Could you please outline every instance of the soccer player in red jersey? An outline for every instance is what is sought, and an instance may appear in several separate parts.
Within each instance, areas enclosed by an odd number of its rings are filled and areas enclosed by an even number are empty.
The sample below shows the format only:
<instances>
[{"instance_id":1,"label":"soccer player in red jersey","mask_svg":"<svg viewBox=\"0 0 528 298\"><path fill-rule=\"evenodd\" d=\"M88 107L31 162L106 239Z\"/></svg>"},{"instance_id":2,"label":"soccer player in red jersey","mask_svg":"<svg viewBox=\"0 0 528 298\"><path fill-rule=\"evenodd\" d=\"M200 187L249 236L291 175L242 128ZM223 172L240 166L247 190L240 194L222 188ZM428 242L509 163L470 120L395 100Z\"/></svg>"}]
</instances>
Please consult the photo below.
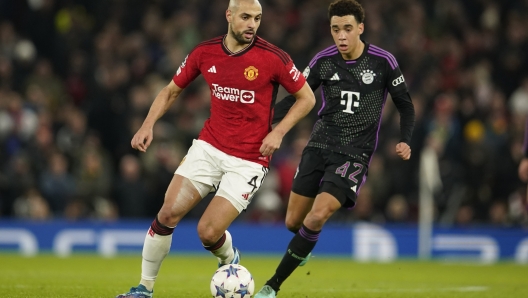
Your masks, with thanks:
<instances>
[{"instance_id":1,"label":"soccer player in red jersey","mask_svg":"<svg viewBox=\"0 0 528 298\"><path fill-rule=\"evenodd\" d=\"M192 50L178 69L171 82L157 95L143 124L131 141L132 147L145 153L153 138L153 126L180 94L199 74L203 75L211 90L211 115L175 173L166 193L163 205L146 236L142 254L142 272L139 286L131 288L129 292L116 297L152 297L154 283L163 260L170 250L173 232L180 219L211 191L217 191L198 223L198 234L204 247L217 257L220 265L240 262L239 251L232 244L232 239L227 229L240 212L246 208L266 176L271 155L279 148L283 137L294 125L312 109L315 103L315 97L300 71L296 68L288 54L256 35L262 16L262 9L258 0L230 0L226 15L228 26L228 34L201 43ZM296 97L296 102L285 118L272 129L273 109L279 84Z\"/></svg>"}]
</instances>

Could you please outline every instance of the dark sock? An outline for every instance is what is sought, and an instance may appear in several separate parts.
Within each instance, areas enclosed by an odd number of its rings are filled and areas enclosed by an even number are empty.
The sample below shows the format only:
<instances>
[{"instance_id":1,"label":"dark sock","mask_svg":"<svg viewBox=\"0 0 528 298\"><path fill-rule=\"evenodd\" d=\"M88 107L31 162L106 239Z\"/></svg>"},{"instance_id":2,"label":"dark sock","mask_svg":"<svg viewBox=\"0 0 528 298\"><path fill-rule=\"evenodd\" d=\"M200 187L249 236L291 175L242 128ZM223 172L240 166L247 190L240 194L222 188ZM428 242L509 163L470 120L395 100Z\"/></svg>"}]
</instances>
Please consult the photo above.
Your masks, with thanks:
<instances>
[{"instance_id":1,"label":"dark sock","mask_svg":"<svg viewBox=\"0 0 528 298\"><path fill-rule=\"evenodd\" d=\"M275 275L265 283L270 286L277 292L282 284L314 248L317 242L321 231L312 231L302 224L302 227L289 243L287 250L276 270Z\"/></svg>"},{"instance_id":2,"label":"dark sock","mask_svg":"<svg viewBox=\"0 0 528 298\"><path fill-rule=\"evenodd\" d=\"M214 244L210 246L204 246L205 249L209 251L213 251L217 250L224 245L226 238L226 234L224 233L222 237Z\"/></svg>"},{"instance_id":3,"label":"dark sock","mask_svg":"<svg viewBox=\"0 0 528 298\"><path fill-rule=\"evenodd\" d=\"M153 233L164 236L172 234L174 230L174 228L168 227L160 223L157 217L156 217L154 221L153 221L149 230L149 233L153 232Z\"/></svg>"}]
</instances>

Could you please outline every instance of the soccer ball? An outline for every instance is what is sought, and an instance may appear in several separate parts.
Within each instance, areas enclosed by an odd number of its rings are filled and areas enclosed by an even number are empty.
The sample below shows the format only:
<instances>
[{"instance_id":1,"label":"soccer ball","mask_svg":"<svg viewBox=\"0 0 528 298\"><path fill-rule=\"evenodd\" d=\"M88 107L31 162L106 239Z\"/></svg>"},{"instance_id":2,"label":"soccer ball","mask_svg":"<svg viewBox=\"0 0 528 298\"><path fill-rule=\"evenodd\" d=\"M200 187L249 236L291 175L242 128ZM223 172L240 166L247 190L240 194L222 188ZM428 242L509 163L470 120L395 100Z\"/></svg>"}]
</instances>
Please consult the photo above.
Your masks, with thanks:
<instances>
[{"instance_id":1,"label":"soccer ball","mask_svg":"<svg viewBox=\"0 0 528 298\"><path fill-rule=\"evenodd\" d=\"M244 266L237 264L227 264L217 269L211 280L210 287L212 297L217 298L250 298L253 294L255 285L251 274Z\"/></svg>"}]
</instances>

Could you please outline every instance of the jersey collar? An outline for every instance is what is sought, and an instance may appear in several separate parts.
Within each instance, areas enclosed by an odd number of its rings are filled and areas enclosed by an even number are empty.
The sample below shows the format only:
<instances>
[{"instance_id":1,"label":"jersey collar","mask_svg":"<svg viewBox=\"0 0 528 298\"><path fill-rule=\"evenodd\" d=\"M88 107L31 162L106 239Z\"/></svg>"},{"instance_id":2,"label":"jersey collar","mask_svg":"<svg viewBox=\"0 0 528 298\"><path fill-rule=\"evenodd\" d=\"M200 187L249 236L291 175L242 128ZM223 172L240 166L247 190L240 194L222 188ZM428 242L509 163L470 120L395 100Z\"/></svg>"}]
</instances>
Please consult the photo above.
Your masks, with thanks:
<instances>
[{"instance_id":1,"label":"jersey collar","mask_svg":"<svg viewBox=\"0 0 528 298\"><path fill-rule=\"evenodd\" d=\"M346 68L347 68L350 66L357 64L357 62L361 60L365 56L370 45L370 44L362 40L361 40L364 44L365 45L363 50L361 54L357 59L351 60L345 60L339 52L337 54L340 59L338 59L340 64Z\"/></svg>"},{"instance_id":2,"label":"jersey collar","mask_svg":"<svg viewBox=\"0 0 528 298\"><path fill-rule=\"evenodd\" d=\"M229 56L234 57L240 56L244 54L250 50L254 45L258 36L255 35L255 36L251 42L248 46L244 48L239 51L235 52L230 51L226 46L225 43L225 41L227 34L223 36L222 43L221 43L223 51Z\"/></svg>"}]
</instances>

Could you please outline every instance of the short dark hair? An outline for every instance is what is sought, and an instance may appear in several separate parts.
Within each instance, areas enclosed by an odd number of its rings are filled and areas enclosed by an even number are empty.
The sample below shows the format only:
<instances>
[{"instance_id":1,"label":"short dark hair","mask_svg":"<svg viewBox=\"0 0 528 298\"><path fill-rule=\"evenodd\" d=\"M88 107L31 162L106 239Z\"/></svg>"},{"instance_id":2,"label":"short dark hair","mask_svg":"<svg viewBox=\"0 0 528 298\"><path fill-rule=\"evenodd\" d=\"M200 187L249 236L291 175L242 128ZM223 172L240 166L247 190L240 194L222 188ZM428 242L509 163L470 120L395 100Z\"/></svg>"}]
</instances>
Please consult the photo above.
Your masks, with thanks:
<instances>
[{"instance_id":1,"label":"short dark hair","mask_svg":"<svg viewBox=\"0 0 528 298\"><path fill-rule=\"evenodd\" d=\"M330 20L334 16L343 17L341 16L353 15L358 23L358 24L363 23L365 16L364 10L360 3L355 0L337 0L329 5L328 12L328 16Z\"/></svg>"}]
</instances>

